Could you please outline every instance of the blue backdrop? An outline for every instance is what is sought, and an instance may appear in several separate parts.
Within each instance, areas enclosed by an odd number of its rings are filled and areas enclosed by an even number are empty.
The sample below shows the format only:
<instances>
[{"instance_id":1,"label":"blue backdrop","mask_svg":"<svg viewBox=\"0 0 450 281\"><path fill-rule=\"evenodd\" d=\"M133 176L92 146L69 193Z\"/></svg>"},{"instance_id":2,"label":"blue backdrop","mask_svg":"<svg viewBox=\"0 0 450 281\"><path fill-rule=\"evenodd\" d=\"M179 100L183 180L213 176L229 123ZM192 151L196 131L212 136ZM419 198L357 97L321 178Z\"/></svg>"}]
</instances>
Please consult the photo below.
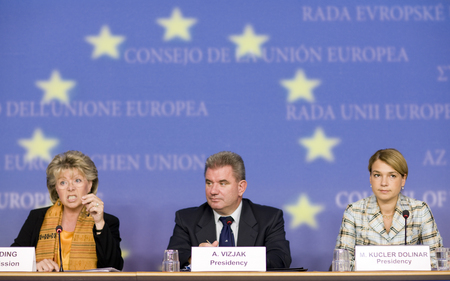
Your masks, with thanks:
<instances>
[{"instance_id":1,"label":"blue backdrop","mask_svg":"<svg viewBox=\"0 0 450 281\"><path fill-rule=\"evenodd\" d=\"M367 165L369 157L378 149L392 147L400 149L411 168L404 193L430 205L445 243L450 240L450 227L448 223L450 86L450 4L446 1L164 1L10 1L0 0L0 187L0 246L10 246L31 209L49 204L44 168L54 155L69 150L79 150L92 157L99 170L99 196L105 201L105 210L119 217L126 271L158 271L173 228L175 210L201 204L205 201L203 172L204 162L209 155L224 150L234 151L243 157L247 170L248 187L245 196L255 202L283 209L288 239L291 243L293 267L303 266L312 270L328 270L345 205L371 194Z\"/></svg>"}]
</instances>

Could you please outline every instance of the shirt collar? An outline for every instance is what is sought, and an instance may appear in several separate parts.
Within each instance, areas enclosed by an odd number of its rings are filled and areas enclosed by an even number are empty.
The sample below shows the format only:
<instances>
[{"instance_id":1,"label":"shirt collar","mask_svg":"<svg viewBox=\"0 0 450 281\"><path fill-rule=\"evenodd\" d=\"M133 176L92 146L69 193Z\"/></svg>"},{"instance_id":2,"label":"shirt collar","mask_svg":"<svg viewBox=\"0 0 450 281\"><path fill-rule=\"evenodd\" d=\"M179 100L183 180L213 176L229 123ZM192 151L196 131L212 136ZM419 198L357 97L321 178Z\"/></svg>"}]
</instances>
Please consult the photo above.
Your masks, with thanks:
<instances>
[{"instance_id":1,"label":"shirt collar","mask_svg":"<svg viewBox=\"0 0 450 281\"><path fill-rule=\"evenodd\" d=\"M378 214L376 213L381 213L380 209L377 203L376 197L373 193L369 198L367 205L367 213L373 215ZM411 208L409 201L408 201L406 196L401 193L399 193L398 199L396 205L396 211L410 210Z\"/></svg>"},{"instance_id":2,"label":"shirt collar","mask_svg":"<svg viewBox=\"0 0 450 281\"><path fill-rule=\"evenodd\" d=\"M233 219L236 224L239 225L240 215L241 217L242 205L242 199L237 209L230 215ZM213 210L215 222L218 223L216 222L221 221L218 219L222 216L219 214L214 210Z\"/></svg>"}]
</instances>

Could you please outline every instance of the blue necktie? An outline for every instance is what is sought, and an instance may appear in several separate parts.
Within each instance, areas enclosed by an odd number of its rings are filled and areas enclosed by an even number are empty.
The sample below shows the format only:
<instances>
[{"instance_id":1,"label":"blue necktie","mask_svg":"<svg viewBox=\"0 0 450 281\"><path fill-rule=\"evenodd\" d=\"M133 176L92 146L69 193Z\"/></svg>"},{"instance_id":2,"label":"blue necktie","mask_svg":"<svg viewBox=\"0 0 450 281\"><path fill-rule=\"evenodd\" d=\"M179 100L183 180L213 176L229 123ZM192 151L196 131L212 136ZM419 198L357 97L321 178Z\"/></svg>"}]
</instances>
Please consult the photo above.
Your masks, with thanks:
<instances>
[{"instance_id":1,"label":"blue necktie","mask_svg":"<svg viewBox=\"0 0 450 281\"><path fill-rule=\"evenodd\" d=\"M229 217L221 217L219 218L223 225L223 227L220 236L219 242L219 246L235 246L234 237L231 227L231 225L234 221L232 217L228 216Z\"/></svg>"}]
</instances>

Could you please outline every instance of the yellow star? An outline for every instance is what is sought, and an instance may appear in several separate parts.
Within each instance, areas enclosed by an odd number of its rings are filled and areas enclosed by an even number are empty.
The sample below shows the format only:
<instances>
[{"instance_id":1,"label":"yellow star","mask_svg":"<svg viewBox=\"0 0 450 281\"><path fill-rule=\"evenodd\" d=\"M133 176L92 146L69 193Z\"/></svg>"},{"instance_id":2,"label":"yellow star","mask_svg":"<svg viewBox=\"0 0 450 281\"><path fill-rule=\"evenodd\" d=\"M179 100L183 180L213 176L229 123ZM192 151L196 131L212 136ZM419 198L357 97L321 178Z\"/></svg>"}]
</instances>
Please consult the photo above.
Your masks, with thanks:
<instances>
[{"instance_id":1,"label":"yellow star","mask_svg":"<svg viewBox=\"0 0 450 281\"><path fill-rule=\"evenodd\" d=\"M50 138L46 139L41 129L39 128L35 130L31 139L19 139L18 144L25 148L27 152L25 156L25 161L30 163L33 159L40 158L49 162L52 160L50 150L56 146L60 142L56 139Z\"/></svg>"},{"instance_id":2,"label":"yellow star","mask_svg":"<svg viewBox=\"0 0 450 281\"><path fill-rule=\"evenodd\" d=\"M261 52L261 45L265 43L265 42L269 40L269 36L265 35L256 35L251 25L245 25L244 31L242 35L233 35L229 36L230 41L231 41L238 45L236 52L236 58L240 58L248 54L253 55L257 57L261 57L262 53Z\"/></svg>"},{"instance_id":3,"label":"yellow star","mask_svg":"<svg viewBox=\"0 0 450 281\"><path fill-rule=\"evenodd\" d=\"M334 162L334 157L331 151L333 147L340 143L340 138L327 138L322 128L318 127L315 131L313 136L310 138L303 138L299 139L299 143L305 147L308 151L307 157L306 159L308 163L314 160L319 157L321 157L330 162Z\"/></svg>"},{"instance_id":4,"label":"yellow star","mask_svg":"<svg viewBox=\"0 0 450 281\"><path fill-rule=\"evenodd\" d=\"M308 196L305 194L301 194L298 201L295 205L288 205L283 207L292 217L291 228L296 228L303 224L308 224L312 229L317 229L318 225L316 221L315 216L326 208L322 205L312 205L309 200Z\"/></svg>"},{"instance_id":5,"label":"yellow star","mask_svg":"<svg viewBox=\"0 0 450 281\"><path fill-rule=\"evenodd\" d=\"M309 102L314 102L314 98L312 90L319 85L320 85L321 81L316 79L312 79L308 80L305 75L303 69L298 69L295 76L292 80L281 80L280 84L290 91L287 99L287 101L291 103L297 100L302 98Z\"/></svg>"},{"instance_id":6,"label":"yellow star","mask_svg":"<svg viewBox=\"0 0 450 281\"><path fill-rule=\"evenodd\" d=\"M107 55L117 60L119 57L118 45L122 43L126 38L123 36L116 36L112 35L107 25L103 25L101 29L99 36L85 36L85 40L95 46L92 56L93 60L103 55Z\"/></svg>"},{"instance_id":7,"label":"yellow star","mask_svg":"<svg viewBox=\"0 0 450 281\"><path fill-rule=\"evenodd\" d=\"M121 251L122 255L122 257L124 260L130 255L130 251L122 247Z\"/></svg>"},{"instance_id":8,"label":"yellow star","mask_svg":"<svg viewBox=\"0 0 450 281\"><path fill-rule=\"evenodd\" d=\"M48 103L54 99L67 104L69 103L68 91L73 88L77 83L73 80L62 80L59 71L55 69L52 73L49 81L37 81L35 85L45 91L44 96L42 100L43 103Z\"/></svg>"},{"instance_id":9,"label":"yellow star","mask_svg":"<svg viewBox=\"0 0 450 281\"><path fill-rule=\"evenodd\" d=\"M163 40L168 41L174 38L178 37L186 41L190 41L191 37L189 32L189 28L197 22L197 19L193 18L183 18L182 14L179 8L175 7L170 18L161 18L157 19L157 23L162 26L166 28Z\"/></svg>"}]
</instances>

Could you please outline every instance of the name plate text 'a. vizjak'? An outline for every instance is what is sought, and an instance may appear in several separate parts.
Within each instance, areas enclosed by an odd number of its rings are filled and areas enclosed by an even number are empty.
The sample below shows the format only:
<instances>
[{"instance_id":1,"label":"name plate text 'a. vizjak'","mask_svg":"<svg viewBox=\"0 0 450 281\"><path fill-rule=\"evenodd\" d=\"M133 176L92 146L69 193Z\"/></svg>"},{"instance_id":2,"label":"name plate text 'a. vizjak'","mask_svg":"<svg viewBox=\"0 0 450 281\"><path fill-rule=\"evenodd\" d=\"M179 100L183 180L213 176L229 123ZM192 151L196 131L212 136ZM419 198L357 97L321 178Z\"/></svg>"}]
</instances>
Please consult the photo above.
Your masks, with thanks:
<instances>
[{"instance_id":1,"label":"name plate text 'a. vizjak'","mask_svg":"<svg viewBox=\"0 0 450 281\"><path fill-rule=\"evenodd\" d=\"M399 271L407 271L411 270L418 271L422 271L431 270L430 257L430 250L428 245L403 245L393 246L389 245L375 246L377 245L369 246L363 246L359 245L355 247L355 271L388 271L392 270Z\"/></svg>"},{"instance_id":2,"label":"name plate text 'a. vizjak'","mask_svg":"<svg viewBox=\"0 0 450 281\"><path fill-rule=\"evenodd\" d=\"M191 271L266 271L266 247L192 247L191 255Z\"/></svg>"},{"instance_id":3,"label":"name plate text 'a. vizjak'","mask_svg":"<svg viewBox=\"0 0 450 281\"><path fill-rule=\"evenodd\" d=\"M21 272L31 272L36 271L35 248L33 247L0 247L0 271Z\"/></svg>"}]
</instances>

